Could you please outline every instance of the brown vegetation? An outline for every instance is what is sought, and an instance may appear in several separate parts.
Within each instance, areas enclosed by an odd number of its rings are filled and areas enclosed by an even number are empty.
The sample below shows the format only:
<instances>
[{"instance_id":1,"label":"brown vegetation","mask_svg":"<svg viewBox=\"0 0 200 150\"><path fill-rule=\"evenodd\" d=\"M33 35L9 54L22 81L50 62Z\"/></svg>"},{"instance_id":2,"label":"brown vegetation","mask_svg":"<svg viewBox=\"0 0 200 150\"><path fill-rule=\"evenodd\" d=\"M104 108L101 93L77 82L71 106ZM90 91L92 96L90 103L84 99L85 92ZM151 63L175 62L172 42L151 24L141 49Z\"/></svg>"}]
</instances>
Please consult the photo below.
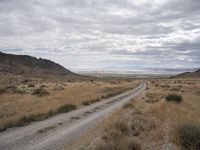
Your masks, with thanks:
<instances>
[{"instance_id":1,"label":"brown vegetation","mask_svg":"<svg viewBox=\"0 0 200 150\"><path fill-rule=\"evenodd\" d=\"M169 80L155 80L148 83L148 90L144 93L130 102L124 105L122 108L106 119L106 126L104 132L97 144L93 143L93 147L89 146L88 149L98 149L102 150L111 149L127 150L132 149L171 149L176 150L183 149L194 150L198 150L200 145L200 121L199 117L200 111L200 104L198 92L196 92L200 87L200 79L187 79L177 80L173 79ZM170 101L176 101L181 103L168 102ZM172 89L173 88L180 89L178 90ZM170 93L173 91L173 94ZM168 99L167 101L164 99Z\"/></svg>"},{"instance_id":2,"label":"brown vegetation","mask_svg":"<svg viewBox=\"0 0 200 150\"><path fill-rule=\"evenodd\" d=\"M97 81L89 82L91 81L74 82L68 81L58 82L54 81L50 82L44 81L43 82L32 79L22 83L12 86L8 86L1 89L0 96L0 128L1 130L5 129L9 127L27 124L33 121L42 120L54 115L57 114L59 108L64 106L66 104L72 104L77 107L84 103L84 106L88 100L89 105L90 104L101 100L102 98L112 96L116 94L135 87L137 84L137 82L132 82L122 81L117 84L113 83L109 81Z\"/></svg>"}]
</instances>

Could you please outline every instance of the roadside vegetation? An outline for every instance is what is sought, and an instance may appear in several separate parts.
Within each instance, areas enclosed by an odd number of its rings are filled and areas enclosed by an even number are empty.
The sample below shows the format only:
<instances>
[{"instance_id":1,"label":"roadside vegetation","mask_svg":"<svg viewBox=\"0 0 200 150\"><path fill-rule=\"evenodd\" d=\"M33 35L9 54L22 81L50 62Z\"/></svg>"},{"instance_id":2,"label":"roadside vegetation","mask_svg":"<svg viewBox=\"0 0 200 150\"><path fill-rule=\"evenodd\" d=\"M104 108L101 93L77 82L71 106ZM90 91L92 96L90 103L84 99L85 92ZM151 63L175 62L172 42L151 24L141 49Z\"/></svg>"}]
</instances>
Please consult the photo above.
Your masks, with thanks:
<instances>
[{"instance_id":1,"label":"roadside vegetation","mask_svg":"<svg viewBox=\"0 0 200 150\"><path fill-rule=\"evenodd\" d=\"M34 90L32 94L37 96L40 97L47 95L49 95L49 92L44 88L41 87L39 88L35 90Z\"/></svg>"},{"instance_id":2,"label":"roadside vegetation","mask_svg":"<svg viewBox=\"0 0 200 150\"><path fill-rule=\"evenodd\" d=\"M187 79L170 79L166 80L158 80L148 81L148 89L144 93L123 106L122 108L114 113L101 124L106 124L104 129L104 133L97 139L90 143L86 146L85 150L132 150L161 149L186 150L200 150L200 121L199 117L200 111L200 105L199 96L196 91L200 88L200 79L193 79L195 80Z\"/></svg>"},{"instance_id":3,"label":"roadside vegetation","mask_svg":"<svg viewBox=\"0 0 200 150\"><path fill-rule=\"evenodd\" d=\"M164 98L168 101L173 101L179 103L183 100L182 97L182 96L175 94L170 94L168 95Z\"/></svg>"},{"instance_id":4,"label":"roadside vegetation","mask_svg":"<svg viewBox=\"0 0 200 150\"><path fill-rule=\"evenodd\" d=\"M95 98L95 99L83 101L82 104L83 105L89 105L93 103L101 101L101 99L99 98Z\"/></svg>"},{"instance_id":5,"label":"roadside vegetation","mask_svg":"<svg viewBox=\"0 0 200 150\"><path fill-rule=\"evenodd\" d=\"M104 95L100 98L104 99L118 95L128 90L134 89L131 87L129 88L119 89L110 93Z\"/></svg>"},{"instance_id":6,"label":"roadside vegetation","mask_svg":"<svg viewBox=\"0 0 200 150\"><path fill-rule=\"evenodd\" d=\"M0 104L1 108L0 115L0 130L4 130L10 127L26 125L34 121L43 120L55 115L59 113L68 112L75 109L81 105L89 105L99 101L106 97L112 96L118 93L121 93L125 91L135 87L139 83L136 81L116 81L118 82L110 81L87 81L77 82L73 81L58 82L60 81L45 82L33 80L27 80L27 82L23 82L19 84L1 87L0 90Z\"/></svg>"},{"instance_id":7,"label":"roadside vegetation","mask_svg":"<svg viewBox=\"0 0 200 150\"><path fill-rule=\"evenodd\" d=\"M10 122L4 126L1 126L0 131L3 131L7 129L7 128L21 126L27 125L31 123L31 122L44 120L48 118L58 114L61 113L66 113L71 111L77 109L77 106L72 104L66 104L64 105L63 105L57 108L57 110L53 111L55 110L50 110L50 111L46 113L42 113L32 114L28 116L24 116L17 121L13 122Z\"/></svg>"},{"instance_id":8,"label":"roadside vegetation","mask_svg":"<svg viewBox=\"0 0 200 150\"><path fill-rule=\"evenodd\" d=\"M94 99L88 100L82 102L82 105L89 105L94 103L97 102L101 101L101 100L116 96L117 95L118 95L126 91L133 89L132 87L128 88L124 88L115 90L111 89L111 90L108 94L104 95L103 94L100 98L98 97Z\"/></svg>"},{"instance_id":9,"label":"roadside vegetation","mask_svg":"<svg viewBox=\"0 0 200 150\"><path fill-rule=\"evenodd\" d=\"M185 124L180 127L179 126L178 133L180 140L180 142L183 147L183 148L188 149L195 150L199 150L200 148L200 126L196 126L193 124L192 124L189 123Z\"/></svg>"},{"instance_id":10,"label":"roadside vegetation","mask_svg":"<svg viewBox=\"0 0 200 150\"><path fill-rule=\"evenodd\" d=\"M64 105L59 107L57 110L58 113L64 113L69 112L73 110L77 109L77 106L72 104L66 104Z\"/></svg>"},{"instance_id":11,"label":"roadside vegetation","mask_svg":"<svg viewBox=\"0 0 200 150\"><path fill-rule=\"evenodd\" d=\"M137 112L132 111L130 114L122 114L118 115L112 123L111 122L107 128L106 126L105 132L102 137L102 143L101 143L98 145L96 145L96 149L101 150L110 150L114 149L123 150L141 150L142 146L140 141L138 140L136 140L146 132L151 132L151 131L156 129L156 124L142 114L140 114Z\"/></svg>"}]
</instances>

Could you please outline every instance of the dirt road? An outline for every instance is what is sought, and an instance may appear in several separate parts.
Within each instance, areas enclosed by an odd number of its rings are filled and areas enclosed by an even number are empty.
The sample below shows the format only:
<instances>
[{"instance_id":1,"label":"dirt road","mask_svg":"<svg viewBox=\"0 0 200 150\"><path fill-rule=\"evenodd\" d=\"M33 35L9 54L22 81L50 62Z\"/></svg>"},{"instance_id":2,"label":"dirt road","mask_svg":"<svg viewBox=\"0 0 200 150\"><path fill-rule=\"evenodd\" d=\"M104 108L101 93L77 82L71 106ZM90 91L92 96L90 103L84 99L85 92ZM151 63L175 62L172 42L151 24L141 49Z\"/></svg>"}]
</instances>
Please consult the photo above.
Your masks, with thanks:
<instances>
[{"instance_id":1,"label":"dirt road","mask_svg":"<svg viewBox=\"0 0 200 150\"><path fill-rule=\"evenodd\" d=\"M82 107L76 110L69 113L60 114L58 115L43 121L34 122L28 126L12 128L0 133L0 150L50 150L61 149L63 145L75 139L92 126L98 121L118 108L128 101L144 91L146 87L145 83L141 83L139 86L132 90L128 91L116 96L93 104L88 106Z\"/></svg>"}]
</instances>

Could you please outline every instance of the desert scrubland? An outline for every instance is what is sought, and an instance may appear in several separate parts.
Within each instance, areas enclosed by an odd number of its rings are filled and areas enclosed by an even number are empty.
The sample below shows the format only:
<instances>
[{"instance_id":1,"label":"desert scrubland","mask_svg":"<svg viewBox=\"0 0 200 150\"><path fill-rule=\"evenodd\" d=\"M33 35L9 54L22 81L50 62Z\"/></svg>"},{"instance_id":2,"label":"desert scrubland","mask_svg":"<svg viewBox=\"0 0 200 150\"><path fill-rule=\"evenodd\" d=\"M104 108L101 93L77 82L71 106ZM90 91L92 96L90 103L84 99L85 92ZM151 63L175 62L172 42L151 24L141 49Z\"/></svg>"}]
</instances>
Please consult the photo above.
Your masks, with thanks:
<instances>
[{"instance_id":1,"label":"desert scrubland","mask_svg":"<svg viewBox=\"0 0 200 150\"><path fill-rule=\"evenodd\" d=\"M93 150L148 150L152 149L157 150L163 149L178 150L186 149L192 150L196 150L200 149L200 120L199 116L200 112L200 78L182 78L184 79L179 79L145 80L148 86L145 92L136 98L131 100L121 108L105 119L95 128L90 131L95 133L93 134L88 132L80 141L84 141L78 149ZM76 146L71 148L76 149L77 145L76 141Z\"/></svg>"},{"instance_id":2,"label":"desert scrubland","mask_svg":"<svg viewBox=\"0 0 200 150\"><path fill-rule=\"evenodd\" d=\"M140 82L136 81L122 80L121 81L115 80L106 81L100 80L70 80L63 80L59 81L49 80L50 81L32 79L9 83L5 83L6 80L2 79L1 81L0 100L0 129L4 130L9 127L27 125L33 121L42 120L54 115L58 113L67 112L73 110L78 108L76 107L84 107L85 105L89 105L95 102L101 101L101 100L118 94L135 87ZM15 80L7 80L10 82ZM10 85L8 86L2 86L4 85Z\"/></svg>"}]
</instances>

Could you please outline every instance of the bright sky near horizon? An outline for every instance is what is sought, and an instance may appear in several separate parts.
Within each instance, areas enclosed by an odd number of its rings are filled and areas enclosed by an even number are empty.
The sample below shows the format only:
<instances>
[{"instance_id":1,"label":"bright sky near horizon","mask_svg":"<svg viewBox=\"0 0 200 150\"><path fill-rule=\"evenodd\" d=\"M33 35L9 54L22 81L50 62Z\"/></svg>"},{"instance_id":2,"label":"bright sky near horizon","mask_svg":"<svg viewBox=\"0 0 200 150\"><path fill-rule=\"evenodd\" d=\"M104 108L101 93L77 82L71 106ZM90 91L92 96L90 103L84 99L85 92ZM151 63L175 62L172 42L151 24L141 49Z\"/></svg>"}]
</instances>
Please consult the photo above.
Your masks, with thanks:
<instances>
[{"instance_id":1,"label":"bright sky near horizon","mask_svg":"<svg viewBox=\"0 0 200 150\"><path fill-rule=\"evenodd\" d=\"M200 0L105 0L13 0L0 0L0 51L7 53L19 54L23 54L50 59L72 70L87 69L95 70L102 69L120 69L136 70L146 68L154 68L158 67L163 68L194 68L200 66Z\"/></svg>"}]
</instances>

